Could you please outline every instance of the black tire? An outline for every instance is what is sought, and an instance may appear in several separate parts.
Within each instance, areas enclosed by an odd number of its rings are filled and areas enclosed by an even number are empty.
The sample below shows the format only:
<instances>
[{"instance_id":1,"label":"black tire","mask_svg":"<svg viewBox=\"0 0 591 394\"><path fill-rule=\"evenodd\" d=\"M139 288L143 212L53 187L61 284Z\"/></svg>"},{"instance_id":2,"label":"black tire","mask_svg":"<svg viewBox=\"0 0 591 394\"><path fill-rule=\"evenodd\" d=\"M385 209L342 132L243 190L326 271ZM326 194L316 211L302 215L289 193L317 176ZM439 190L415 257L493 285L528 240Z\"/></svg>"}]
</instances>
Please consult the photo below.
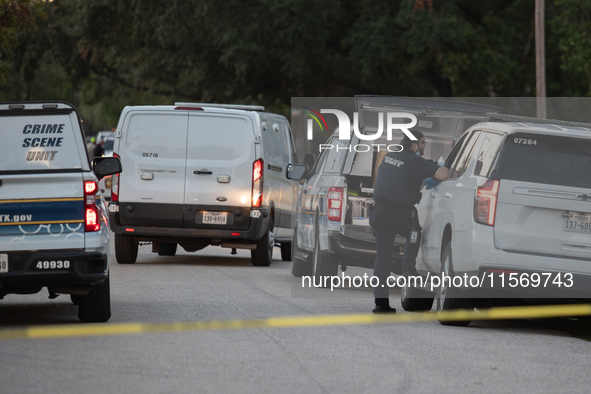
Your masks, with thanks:
<instances>
[{"instance_id":1,"label":"black tire","mask_svg":"<svg viewBox=\"0 0 591 394\"><path fill-rule=\"evenodd\" d=\"M158 245L158 255L163 256L173 256L176 254L177 248L177 243L161 242Z\"/></svg>"},{"instance_id":2,"label":"black tire","mask_svg":"<svg viewBox=\"0 0 591 394\"><path fill-rule=\"evenodd\" d=\"M263 237L256 243L256 249L251 251L251 262L253 266L270 266L272 261L273 252L274 244L273 221L271 217L267 231Z\"/></svg>"},{"instance_id":3,"label":"black tire","mask_svg":"<svg viewBox=\"0 0 591 394\"><path fill-rule=\"evenodd\" d=\"M449 281L444 281L437 292L437 311L444 311L463 310L474 311L474 300L461 292L459 289L453 286L447 286ZM454 277L453 262L452 256L451 241L446 244L442 257L441 268L441 273L452 278ZM456 321L440 320L439 321L442 325L457 326L467 326L472 321L469 319Z\"/></svg>"},{"instance_id":4,"label":"black tire","mask_svg":"<svg viewBox=\"0 0 591 394\"><path fill-rule=\"evenodd\" d=\"M119 234L115 234L115 247L116 259L119 264L133 264L136 262L138 253L138 245L135 241L133 237Z\"/></svg>"},{"instance_id":5,"label":"black tire","mask_svg":"<svg viewBox=\"0 0 591 394\"><path fill-rule=\"evenodd\" d=\"M103 283L95 286L93 288L87 295L81 297L78 312L79 319L83 322L105 322L109 320L111 316L110 301L110 279L107 277Z\"/></svg>"},{"instance_id":6,"label":"black tire","mask_svg":"<svg viewBox=\"0 0 591 394\"><path fill-rule=\"evenodd\" d=\"M80 305L80 304L82 301L83 296L79 295L77 295L71 294L70 296L71 302L75 305Z\"/></svg>"},{"instance_id":7,"label":"black tire","mask_svg":"<svg viewBox=\"0 0 591 394\"><path fill-rule=\"evenodd\" d=\"M302 259L296 256L298 251L299 251L297 233L298 229L296 228L294 231L294 235L292 239L292 249L293 253L292 260L292 275L296 277L308 276L312 276L312 261Z\"/></svg>"},{"instance_id":8,"label":"black tire","mask_svg":"<svg viewBox=\"0 0 591 394\"><path fill-rule=\"evenodd\" d=\"M338 272L338 261L337 256L327 251L321 251L319 244L319 230L316 226L315 234L315 238L314 249L312 259L312 271L314 276L319 279L328 276L336 276Z\"/></svg>"},{"instance_id":9,"label":"black tire","mask_svg":"<svg viewBox=\"0 0 591 394\"><path fill-rule=\"evenodd\" d=\"M412 286L408 284L403 288L401 288L401 302L402 306L405 311L413 312L417 312L430 311L433 305L434 297L430 292L420 289L415 288L417 287Z\"/></svg>"},{"instance_id":10,"label":"black tire","mask_svg":"<svg viewBox=\"0 0 591 394\"><path fill-rule=\"evenodd\" d=\"M280 244L282 261L291 261L292 257L292 247L290 242L284 242Z\"/></svg>"}]
</instances>

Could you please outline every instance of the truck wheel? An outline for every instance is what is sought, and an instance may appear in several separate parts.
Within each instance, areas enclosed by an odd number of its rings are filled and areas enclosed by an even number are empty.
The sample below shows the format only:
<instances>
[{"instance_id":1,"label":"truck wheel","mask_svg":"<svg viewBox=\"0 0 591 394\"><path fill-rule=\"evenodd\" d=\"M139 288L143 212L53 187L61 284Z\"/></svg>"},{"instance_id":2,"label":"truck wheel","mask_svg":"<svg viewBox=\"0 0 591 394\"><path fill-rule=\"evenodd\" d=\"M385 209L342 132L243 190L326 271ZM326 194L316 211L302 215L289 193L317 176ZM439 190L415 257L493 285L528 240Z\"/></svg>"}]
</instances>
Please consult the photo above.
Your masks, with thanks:
<instances>
[{"instance_id":1,"label":"truck wheel","mask_svg":"<svg viewBox=\"0 0 591 394\"><path fill-rule=\"evenodd\" d=\"M297 227L294 231L294 237L293 235L291 246L292 244L294 254L292 258L292 275L296 277L308 276L312 276L312 263L308 260L304 260L296 256L299 249L296 242L298 242L297 233L298 230Z\"/></svg>"},{"instance_id":2,"label":"truck wheel","mask_svg":"<svg viewBox=\"0 0 591 394\"><path fill-rule=\"evenodd\" d=\"M433 304L434 296L430 293L421 289L417 289L416 287L412 286L407 283L405 287L401 288L401 303L404 310L409 312L430 311Z\"/></svg>"},{"instance_id":3,"label":"truck wheel","mask_svg":"<svg viewBox=\"0 0 591 394\"><path fill-rule=\"evenodd\" d=\"M133 264L136 262L138 253L138 245L133 238L134 237L119 234L115 234L115 245L116 259L119 264Z\"/></svg>"},{"instance_id":4,"label":"truck wheel","mask_svg":"<svg viewBox=\"0 0 591 394\"><path fill-rule=\"evenodd\" d=\"M158 245L158 255L163 256L174 256L176 253L177 247L177 243L161 242Z\"/></svg>"},{"instance_id":5,"label":"truck wheel","mask_svg":"<svg viewBox=\"0 0 591 394\"><path fill-rule=\"evenodd\" d=\"M83 322L107 322L111 316L110 301L110 280L108 276L102 284L96 285L93 288L87 295L81 297L79 305L78 314L79 319Z\"/></svg>"},{"instance_id":6,"label":"truck wheel","mask_svg":"<svg viewBox=\"0 0 591 394\"><path fill-rule=\"evenodd\" d=\"M315 277L320 279L320 278L328 276L336 276L338 272L338 259L334 255L327 251L321 251L319 244L319 232L318 227L316 227L315 236L315 243L313 255L312 270Z\"/></svg>"},{"instance_id":7,"label":"truck wheel","mask_svg":"<svg viewBox=\"0 0 591 394\"><path fill-rule=\"evenodd\" d=\"M71 294L70 297L71 300L74 305L80 305L80 304L82 300L83 296L79 295L77 295Z\"/></svg>"},{"instance_id":8,"label":"truck wheel","mask_svg":"<svg viewBox=\"0 0 591 394\"><path fill-rule=\"evenodd\" d=\"M281 249L281 253L282 261L291 261L292 257L292 252L291 243L281 243L280 247Z\"/></svg>"},{"instance_id":9,"label":"truck wheel","mask_svg":"<svg viewBox=\"0 0 591 394\"><path fill-rule=\"evenodd\" d=\"M267 232L256 244L256 249L251 251L251 262L253 266L271 266L274 244L273 222L271 218Z\"/></svg>"},{"instance_id":10,"label":"truck wheel","mask_svg":"<svg viewBox=\"0 0 591 394\"><path fill-rule=\"evenodd\" d=\"M462 309L473 311L474 308L473 299L469 298L458 289L452 285L447 281L444 280L437 293L437 311L450 311ZM453 262L452 257L451 240L446 245L442 256L441 271L442 274L451 278L454 278ZM439 322L443 325L458 326L466 326L470 324L470 319L456 321L442 320L440 318Z\"/></svg>"}]
</instances>

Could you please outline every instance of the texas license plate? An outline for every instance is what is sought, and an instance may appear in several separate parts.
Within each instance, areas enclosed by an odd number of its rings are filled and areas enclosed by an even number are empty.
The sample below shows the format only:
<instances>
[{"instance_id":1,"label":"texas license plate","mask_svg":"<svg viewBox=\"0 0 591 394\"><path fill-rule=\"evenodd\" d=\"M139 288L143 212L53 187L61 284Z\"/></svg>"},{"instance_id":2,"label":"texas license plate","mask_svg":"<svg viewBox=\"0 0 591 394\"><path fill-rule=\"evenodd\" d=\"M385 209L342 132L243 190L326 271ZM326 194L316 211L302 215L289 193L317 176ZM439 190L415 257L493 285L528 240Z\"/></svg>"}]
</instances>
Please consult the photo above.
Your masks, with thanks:
<instances>
[{"instance_id":1,"label":"texas license plate","mask_svg":"<svg viewBox=\"0 0 591 394\"><path fill-rule=\"evenodd\" d=\"M7 273L8 271L8 254L0 254L0 273Z\"/></svg>"},{"instance_id":2,"label":"texas license plate","mask_svg":"<svg viewBox=\"0 0 591 394\"><path fill-rule=\"evenodd\" d=\"M202 224L212 224L225 225L227 222L227 213L225 212L210 212L204 211L203 214Z\"/></svg>"},{"instance_id":3,"label":"texas license plate","mask_svg":"<svg viewBox=\"0 0 591 394\"><path fill-rule=\"evenodd\" d=\"M591 214L573 214L573 216L564 218L563 223L563 230L571 232L578 232L591 234Z\"/></svg>"}]
</instances>

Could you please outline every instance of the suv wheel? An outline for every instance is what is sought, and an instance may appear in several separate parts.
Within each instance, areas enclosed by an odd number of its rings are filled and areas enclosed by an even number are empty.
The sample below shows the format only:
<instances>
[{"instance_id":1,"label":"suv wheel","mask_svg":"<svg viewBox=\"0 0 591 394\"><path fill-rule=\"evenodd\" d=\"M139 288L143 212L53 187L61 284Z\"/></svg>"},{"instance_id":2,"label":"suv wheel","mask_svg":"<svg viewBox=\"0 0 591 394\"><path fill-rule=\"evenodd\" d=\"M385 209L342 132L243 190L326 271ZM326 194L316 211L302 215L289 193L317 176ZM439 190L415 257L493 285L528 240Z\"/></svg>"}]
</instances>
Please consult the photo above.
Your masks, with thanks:
<instances>
[{"instance_id":1,"label":"suv wheel","mask_svg":"<svg viewBox=\"0 0 591 394\"><path fill-rule=\"evenodd\" d=\"M251 251L251 261L252 265L257 266L271 266L274 244L273 221L271 217L267 231L267 232L256 244L256 249Z\"/></svg>"},{"instance_id":2,"label":"suv wheel","mask_svg":"<svg viewBox=\"0 0 591 394\"><path fill-rule=\"evenodd\" d=\"M177 248L177 243L161 242L158 245L158 255L163 256L173 256L176 254Z\"/></svg>"},{"instance_id":3,"label":"suv wheel","mask_svg":"<svg viewBox=\"0 0 591 394\"><path fill-rule=\"evenodd\" d=\"M115 247L116 259L119 264L133 264L136 262L138 253L138 245L135 241L133 237L119 234L115 234Z\"/></svg>"},{"instance_id":4,"label":"suv wheel","mask_svg":"<svg viewBox=\"0 0 591 394\"><path fill-rule=\"evenodd\" d=\"M80 297L80 301L79 305L78 314L79 319L83 322L107 322L111 316L110 301L110 280L108 276L101 285L95 285L87 295Z\"/></svg>"},{"instance_id":5,"label":"suv wheel","mask_svg":"<svg viewBox=\"0 0 591 394\"><path fill-rule=\"evenodd\" d=\"M312 276L312 264L308 259L304 260L296 256L299 253L297 233L298 231L297 226L294 230L294 234L291 245L292 245L294 253L292 259L292 275L296 277L308 276Z\"/></svg>"},{"instance_id":6,"label":"suv wheel","mask_svg":"<svg viewBox=\"0 0 591 394\"><path fill-rule=\"evenodd\" d=\"M430 293L424 290L414 287L407 283L405 287L401 288L401 303L404 310L409 312L430 311L433 304L434 296Z\"/></svg>"},{"instance_id":7,"label":"suv wheel","mask_svg":"<svg viewBox=\"0 0 591 394\"><path fill-rule=\"evenodd\" d=\"M462 309L473 310L473 299L469 298L458 289L452 285L450 287L448 281L443 281L437 293L437 311L449 311ZM446 276L453 278L454 276L453 263L452 257L451 240L446 245L442 257L441 273ZM457 321L439 320L442 325L461 326L466 326L471 322L471 319Z\"/></svg>"},{"instance_id":8,"label":"suv wheel","mask_svg":"<svg viewBox=\"0 0 591 394\"><path fill-rule=\"evenodd\" d=\"M323 252L320 248L319 243L319 230L316 226L315 235L315 241L313 255L312 267L313 275L318 278L321 278L327 276L333 276L337 275L338 271L338 260L334 255L327 251Z\"/></svg>"}]
</instances>

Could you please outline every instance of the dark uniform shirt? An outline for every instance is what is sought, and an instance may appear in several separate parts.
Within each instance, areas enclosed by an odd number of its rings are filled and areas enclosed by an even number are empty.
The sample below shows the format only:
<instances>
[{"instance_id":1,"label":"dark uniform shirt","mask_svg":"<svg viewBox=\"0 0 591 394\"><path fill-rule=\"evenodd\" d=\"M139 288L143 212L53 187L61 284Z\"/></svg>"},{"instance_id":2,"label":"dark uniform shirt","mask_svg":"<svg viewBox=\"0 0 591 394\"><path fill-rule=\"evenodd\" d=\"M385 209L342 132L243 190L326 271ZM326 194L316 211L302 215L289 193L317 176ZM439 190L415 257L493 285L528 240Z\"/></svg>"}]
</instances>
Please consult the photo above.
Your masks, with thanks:
<instances>
[{"instance_id":1,"label":"dark uniform shirt","mask_svg":"<svg viewBox=\"0 0 591 394\"><path fill-rule=\"evenodd\" d=\"M99 144L98 144L94 147L93 152L93 157L102 157L104 154L105 153L103 147Z\"/></svg>"},{"instance_id":2,"label":"dark uniform shirt","mask_svg":"<svg viewBox=\"0 0 591 394\"><path fill-rule=\"evenodd\" d=\"M404 210L410 210L419 200L421 184L424 179L433 177L439 167L437 164L420 157L408 149L401 152L390 152L384 158L379 168L378 175L374 187L373 197L379 206L395 211Z\"/></svg>"}]
</instances>

